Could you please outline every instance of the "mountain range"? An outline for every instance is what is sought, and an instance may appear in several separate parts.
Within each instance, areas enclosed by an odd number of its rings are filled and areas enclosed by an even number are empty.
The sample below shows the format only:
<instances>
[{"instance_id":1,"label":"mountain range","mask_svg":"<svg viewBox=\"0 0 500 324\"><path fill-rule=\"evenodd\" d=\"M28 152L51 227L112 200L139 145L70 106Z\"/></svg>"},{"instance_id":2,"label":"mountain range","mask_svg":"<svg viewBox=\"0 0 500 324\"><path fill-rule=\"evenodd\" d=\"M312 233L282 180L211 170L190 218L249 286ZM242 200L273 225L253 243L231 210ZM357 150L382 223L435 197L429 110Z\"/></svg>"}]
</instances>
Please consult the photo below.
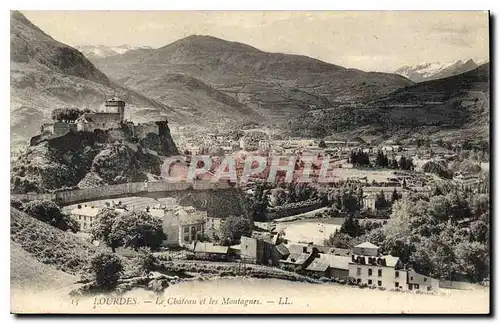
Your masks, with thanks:
<instances>
[{"instance_id":1,"label":"mountain range","mask_svg":"<svg viewBox=\"0 0 500 324\"><path fill-rule=\"evenodd\" d=\"M425 63L412 66L406 65L401 67L393 72L402 75L415 82L420 82L438 79L456 75L472 70L487 62L476 63L474 60L470 59L465 61L460 60L453 62L437 62Z\"/></svg>"},{"instance_id":2,"label":"mountain range","mask_svg":"<svg viewBox=\"0 0 500 324\"><path fill-rule=\"evenodd\" d=\"M394 73L367 72L347 68L304 56L265 52L243 43L233 42L209 36L193 35L156 49L121 46L119 50L111 47L89 46L76 49L56 41L30 22L20 12L11 12L11 133L14 138L32 136L42 122L48 121L52 109L64 107L92 108L111 96L119 96L126 100L132 119L143 120L166 118L175 126L189 126L195 129L223 129L248 123L255 123L302 135L324 137L336 132L364 131L383 134L388 132L441 126L447 129L461 130L472 123L479 129L485 129L489 116L489 84L489 65L471 67L476 64L471 60L432 70L434 76L472 67L472 71L437 80L417 83L411 80L410 68L398 72L409 77ZM413 105L411 109L405 110L406 105ZM445 79L451 86L443 84Z\"/></svg>"},{"instance_id":3,"label":"mountain range","mask_svg":"<svg viewBox=\"0 0 500 324\"><path fill-rule=\"evenodd\" d=\"M435 139L439 138L448 139L478 139L487 140L489 136L489 114L490 110L489 83L490 68L488 62L475 69L461 74L445 78L418 83L399 89L383 98L379 98L365 104L352 107L341 105L327 109L305 113L294 117L289 125L292 132L296 135L303 135L321 137L337 133L347 133L351 136L374 136L397 139L431 135Z\"/></svg>"},{"instance_id":4,"label":"mountain range","mask_svg":"<svg viewBox=\"0 0 500 324\"><path fill-rule=\"evenodd\" d=\"M346 68L304 56L265 52L242 43L232 42L209 36L192 35L157 49L138 51L130 51L124 54L106 57L92 61L104 72L118 82L132 89L139 89L142 93L167 104L177 99L171 95L166 96L156 90L165 87L165 76L170 80L172 75L184 75L184 78L176 78L177 82L181 82L185 88L192 88L193 84L189 85L185 83L197 78L199 84L204 84L225 95L232 98L266 118L268 122L278 123L285 122L291 115L312 109L327 107L336 102L355 101L365 101L385 95L414 82L395 74L368 72ZM196 108L206 110L205 106Z\"/></svg>"}]
</instances>

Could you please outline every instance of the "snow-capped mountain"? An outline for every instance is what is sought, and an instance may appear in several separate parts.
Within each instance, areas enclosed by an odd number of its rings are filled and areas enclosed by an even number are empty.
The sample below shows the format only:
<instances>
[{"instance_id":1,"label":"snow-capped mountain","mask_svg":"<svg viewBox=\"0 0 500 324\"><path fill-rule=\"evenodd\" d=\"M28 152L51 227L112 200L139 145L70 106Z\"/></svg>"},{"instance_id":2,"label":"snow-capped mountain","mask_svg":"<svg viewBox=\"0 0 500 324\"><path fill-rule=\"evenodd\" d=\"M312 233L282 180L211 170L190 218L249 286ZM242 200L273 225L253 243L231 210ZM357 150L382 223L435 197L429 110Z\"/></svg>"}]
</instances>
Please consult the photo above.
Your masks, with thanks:
<instances>
[{"instance_id":1,"label":"snow-capped mountain","mask_svg":"<svg viewBox=\"0 0 500 324\"><path fill-rule=\"evenodd\" d=\"M88 59L101 58L121 54L123 54L131 50L152 49L151 47L147 46L138 46L122 45L118 46L92 45L83 45L79 46L74 47L85 55Z\"/></svg>"},{"instance_id":2,"label":"snow-capped mountain","mask_svg":"<svg viewBox=\"0 0 500 324\"><path fill-rule=\"evenodd\" d=\"M421 64L414 66L404 66L393 72L402 75L415 82L420 82L438 79L456 75L472 70L478 67L479 65L471 59L465 61L459 60L455 62L434 62Z\"/></svg>"}]
</instances>

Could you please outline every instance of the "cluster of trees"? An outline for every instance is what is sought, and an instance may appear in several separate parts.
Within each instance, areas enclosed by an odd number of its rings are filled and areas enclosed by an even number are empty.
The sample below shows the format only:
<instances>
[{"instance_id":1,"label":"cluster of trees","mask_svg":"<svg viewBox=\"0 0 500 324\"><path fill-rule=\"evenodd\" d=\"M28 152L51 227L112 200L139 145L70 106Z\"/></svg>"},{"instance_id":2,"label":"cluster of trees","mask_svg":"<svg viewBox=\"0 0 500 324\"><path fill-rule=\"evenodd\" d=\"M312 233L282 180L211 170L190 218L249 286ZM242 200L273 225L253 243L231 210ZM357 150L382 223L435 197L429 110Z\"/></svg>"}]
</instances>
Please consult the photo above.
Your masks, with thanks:
<instances>
[{"instance_id":1,"label":"cluster of trees","mask_svg":"<svg viewBox=\"0 0 500 324\"><path fill-rule=\"evenodd\" d=\"M97 214L97 220L94 224L91 230L91 235L93 239L101 241L111 248L114 253L117 247L129 247L137 250L142 247L147 247L153 250L158 249L166 238L162 228L162 220L154 217L148 213L143 211L135 211L120 213L113 209L109 208L104 208Z\"/></svg>"},{"instance_id":2,"label":"cluster of trees","mask_svg":"<svg viewBox=\"0 0 500 324\"><path fill-rule=\"evenodd\" d=\"M356 150L358 151L352 151L348 160L348 162L353 164L355 166L369 166L371 165L368 153L366 153L360 150Z\"/></svg>"},{"instance_id":3,"label":"cluster of trees","mask_svg":"<svg viewBox=\"0 0 500 324\"><path fill-rule=\"evenodd\" d=\"M241 241L241 236L245 236L250 237L252 230L252 223L247 217L243 216L232 216L225 219L223 226L221 227L221 231L220 244L227 246L237 244Z\"/></svg>"},{"instance_id":4,"label":"cluster of trees","mask_svg":"<svg viewBox=\"0 0 500 324\"><path fill-rule=\"evenodd\" d=\"M91 111L87 109L85 110L81 110L74 108L68 108L64 109L56 109L52 111L52 115L51 116L53 121L74 121L78 119L82 114L86 113L91 112Z\"/></svg>"},{"instance_id":5,"label":"cluster of trees","mask_svg":"<svg viewBox=\"0 0 500 324\"><path fill-rule=\"evenodd\" d=\"M394 158L393 157L390 161L388 158L382 151L378 151L375 161L375 165L379 167L389 168L393 169L410 170L414 170L414 165L412 159L404 156L401 156L399 162Z\"/></svg>"},{"instance_id":6,"label":"cluster of trees","mask_svg":"<svg viewBox=\"0 0 500 324\"><path fill-rule=\"evenodd\" d=\"M329 193L328 196L328 203L334 210L352 215L360 211L363 197L363 191L361 187L356 188L350 187L345 187Z\"/></svg>"},{"instance_id":7,"label":"cluster of trees","mask_svg":"<svg viewBox=\"0 0 500 324\"><path fill-rule=\"evenodd\" d=\"M288 204L320 198L322 195L316 188L307 183L295 183L291 182L286 184L286 189L279 187L273 192L275 202L275 206L283 206Z\"/></svg>"},{"instance_id":8,"label":"cluster of trees","mask_svg":"<svg viewBox=\"0 0 500 324\"><path fill-rule=\"evenodd\" d=\"M332 236L326 243L338 247L351 247L364 241L369 241L381 247L383 253L389 254L399 257L403 262L411 265L417 272L434 277L449 280L461 280L480 281L489 277L489 235L490 231L489 212L489 195L463 192L452 186L443 186L430 197L414 194L396 201L393 206L391 217L383 227L374 227L362 229L360 225L351 219L347 218L340 232Z\"/></svg>"},{"instance_id":9,"label":"cluster of trees","mask_svg":"<svg viewBox=\"0 0 500 324\"><path fill-rule=\"evenodd\" d=\"M34 200L24 203L15 199L11 199L11 206L22 211L31 216L39 220L64 231L70 231L75 233L80 230L79 223L68 215L63 213L60 206L51 200Z\"/></svg>"},{"instance_id":10,"label":"cluster of trees","mask_svg":"<svg viewBox=\"0 0 500 324\"><path fill-rule=\"evenodd\" d=\"M433 276L446 279L457 280L464 276L469 280L478 281L486 278L489 274L489 197L485 195L468 194L460 191L451 191L427 199L420 197L406 199L395 205L391 221L388 224L385 233L385 242L392 242L399 241L400 245L404 247L407 252L401 256L405 262L409 262L418 271Z\"/></svg>"},{"instance_id":11,"label":"cluster of trees","mask_svg":"<svg viewBox=\"0 0 500 324\"><path fill-rule=\"evenodd\" d=\"M393 204L398 200L402 198L402 195L397 192L396 188L394 188L394 190L390 199L387 199L383 191L381 191L376 195L375 202L375 207L376 209L380 209L392 207Z\"/></svg>"},{"instance_id":12,"label":"cluster of trees","mask_svg":"<svg viewBox=\"0 0 500 324\"><path fill-rule=\"evenodd\" d=\"M351 248L357 244L362 242L358 238L369 233L373 230L381 228L384 224L379 221L372 221L368 220L360 223L358 219L354 219L352 216L348 216L342 225L340 230L331 235L324 242L325 246L329 246L341 248Z\"/></svg>"}]
</instances>

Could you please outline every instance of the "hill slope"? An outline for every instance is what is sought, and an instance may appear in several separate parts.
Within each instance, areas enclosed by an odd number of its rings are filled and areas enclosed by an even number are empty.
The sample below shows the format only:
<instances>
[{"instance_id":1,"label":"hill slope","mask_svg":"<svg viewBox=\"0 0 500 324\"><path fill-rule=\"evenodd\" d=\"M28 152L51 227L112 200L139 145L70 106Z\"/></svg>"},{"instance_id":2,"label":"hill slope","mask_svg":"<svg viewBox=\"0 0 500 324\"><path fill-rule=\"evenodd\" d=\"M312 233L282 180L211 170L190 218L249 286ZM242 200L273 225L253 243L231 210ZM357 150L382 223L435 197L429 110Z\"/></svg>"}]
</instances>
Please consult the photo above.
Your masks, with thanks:
<instances>
[{"instance_id":1,"label":"hill slope","mask_svg":"<svg viewBox=\"0 0 500 324\"><path fill-rule=\"evenodd\" d=\"M338 101L364 101L383 96L405 86L412 84L410 80L398 75L383 73L370 73L352 69L348 69L304 56L265 52L241 43L231 42L213 37L192 35L158 49L128 52L122 55L111 56L93 61L97 66L112 78L132 89L139 89L148 95L163 102L166 98L161 96L157 89L169 89L169 85L162 82L165 76L176 74L185 75L191 79L195 78L220 92L232 97L261 115L283 121L296 114L315 107L327 107ZM200 114L207 107L194 107Z\"/></svg>"},{"instance_id":2,"label":"hill slope","mask_svg":"<svg viewBox=\"0 0 500 324\"><path fill-rule=\"evenodd\" d=\"M11 207L11 240L16 244L15 247L20 247L32 257L41 263L50 265L55 268L71 275L79 275L85 273L88 262L93 255L102 249L91 244L75 234L62 231L52 226L38 220L18 210Z\"/></svg>"},{"instance_id":3,"label":"hill slope","mask_svg":"<svg viewBox=\"0 0 500 324\"><path fill-rule=\"evenodd\" d=\"M295 119L290 126L292 132L317 136L325 136L340 132L355 132L359 135L365 134L382 135L402 135L409 136L434 133L441 136L480 138L485 139L489 137L489 64L485 64L473 70L453 77L424 82L400 89L381 99L373 101L356 108L337 107L304 114Z\"/></svg>"},{"instance_id":4,"label":"hill slope","mask_svg":"<svg viewBox=\"0 0 500 324\"><path fill-rule=\"evenodd\" d=\"M168 115L169 119L180 120L173 110L157 102L112 82L77 50L55 40L34 25L19 12L12 10L11 15L10 47L11 53L11 135L16 139L25 139L35 134L38 130L41 123L50 121L50 114L53 109L70 107L85 108L95 108L101 105L105 99L115 95L123 98L128 104L128 112L132 114L132 119L140 117L140 121L147 119L164 119Z\"/></svg>"}]
</instances>

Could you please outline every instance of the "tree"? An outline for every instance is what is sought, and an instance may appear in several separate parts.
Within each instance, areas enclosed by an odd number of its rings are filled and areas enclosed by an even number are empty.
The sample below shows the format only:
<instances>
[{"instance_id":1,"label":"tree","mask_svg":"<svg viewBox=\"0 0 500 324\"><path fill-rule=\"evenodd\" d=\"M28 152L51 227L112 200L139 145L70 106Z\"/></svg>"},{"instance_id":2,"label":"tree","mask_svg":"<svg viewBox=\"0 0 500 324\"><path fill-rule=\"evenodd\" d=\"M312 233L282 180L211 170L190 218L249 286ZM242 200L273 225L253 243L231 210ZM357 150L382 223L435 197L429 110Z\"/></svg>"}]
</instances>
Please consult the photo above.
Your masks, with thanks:
<instances>
[{"instance_id":1,"label":"tree","mask_svg":"<svg viewBox=\"0 0 500 324\"><path fill-rule=\"evenodd\" d=\"M69 230L75 233L80 229L78 222L62 212L59 206L55 202L48 200L33 200L25 204L23 209L25 213L37 219L50 225L65 231Z\"/></svg>"},{"instance_id":2,"label":"tree","mask_svg":"<svg viewBox=\"0 0 500 324\"><path fill-rule=\"evenodd\" d=\"M472 281L481 281L489 276L489 254L487 246L478 242L463 242L458 244L456 248L456 253L457 261L460 272L464 273L467 278Z\"/></svg>"},{"instance_id":3,"label":"tree","mask_svg":"<svg viewBox=\"0 0 500 324\"><path fill-rule=\"evenodd\" d=\"M476 221L471 224L470 231L471 241L476 241L480 243L485 243L488 241L489 237L489 228L487 224L485 222L481 221Z\"/></svg>"},{"instance_id":4,"label":"tree","mask_svg":"<svg viewBox=\"0 0 500 324\"><path fill-rule=\"evenodd\" d=\"M344 222L341 227L340 232L340 233L344 233L350 236L351 237L357 237L364 234L364 232L360 225L359 226L359 221L356 219L355 221L352 215L349 215L344 221Z\"/></svg>"},{"instance_id":5,"label":"tree","mask_svg":"<svg viewBox=\"0 0 500 324\"><path fill-rule=\"evenodd\" d=\"M391 203L394 204L394 202L395 202L401 198L400 193L399 195L396 189L395 187L391 198Z\"/></svg>"},{"instance_id":6,"label":"tree","mask_svg":"<svg viewBox=\"0 0 500 324\"><path fill-rule=\"evenodd\" d=\"M80 117L85 111L77 109L71 108L67 108L65 109L56 109L52 111L52 116L51 116L54 121L74 121Z\"/></svg>"},{"instance_id":7,"label":"tree","mask_svg":"<svg viewBox=\"0 0 500 324\"><path fill-rule=\"evenodd\" d=\"M397 160L394 158L393 157L390 163L389 168L394 169L398 169L399 167Z\"/></svg>"},{"instance_id":8,"label":"tree","mask_svg":"<svg viewBox=\"0 0 500 324\"><path fill-rule=\"evenodd\" d=\"M120 241L112 240L111 234L114 221L119 217L119 213L115 210L111 208L102 208L96 216L96 220L91 229L91 235L93 239L101 241L107 245L112 248L113 253L120 245Z\"/></svg>"},{"instance_id":9,"label":"tree","mask_svg":"<svg viewBox=\"0 0 500 324\"><path fill-rule=\"evenodd\" d=\"M324 140L321 140L318 145L319 148L327 148L327 146Z\"/></svg>"},{"instance_id":10,"label":"tree","mask_svg":"<svg viewBox=\"0 0 500 324\"><path fill-rule=\"evenodd\" d=\"M117 217L112 224L111 231L109 235L109 240L118 246L129 247L137 251L141 247L148 247L153 250L158 249L166 238L165 234L162 227L162 220L153 216L147 212L141 211L134 211L124 213Z\"/></svg>"},{"instance_id":11,"label":"tree","mask_svg":"<svg viewBox=\"0 0 500 324\"><path fill-rule=\"evenodd\" d=\"M281 188L277 188L273 193L273 194L275 201L275 206L280 206L286 203L286 194L285 190Z\"/></svg>"},{"instance_id":12,"label":"tree","mask_svg":"<svg viewBox=\"0 0 500 324\"><path fill-rule=\"evenodd\" d=\"M331 247L348 249L352 247L351 246L350 242L352 239L349 235L345 233L335 232L328 237L328 239L325 239L324 244L326 246Z\"/></svg>"},{"instance_id":13,"label":"tree","mask_svg":"<svg viewBox=\"0 0 500 324\"><path fill-rule=\"evenodd\" d=\"M226 219L221 229L221 244L226 246L231 245L238 244L241 238L241 236L245 236L250 237L252 230L251 223L247 218L240 216L231 216Z\"/></svg>"},{"instance_id":14,"label":"tree","mask_svg":"<svg viewBox=\"0 0 500 324\"><path fill-rule=\"evenodd\" d=\"M93 272L95 280L98 286L103 287L110 288L115 286L117 282L120 278L124 268L121 259L115 254L102 252L97 254L91 259L90 263L91 271Z\"/></svg>"},{"instance_id":15,"label":"tree","mask_svg":"<svg viewBox=\"0 0 500 324\"><path fill-rule=\"evenodd\" d=\"M384 192L381 190L376 196L375 204L375 208L378 209L385 208L389 206L389 205L386 199L385 198Z\"/></svg>"},{"instance_id":16,"label":"tree","mask_svg":"<svg viewBox=\"0 0 500 324\"><path fill-rule=\"evenodd\" d=\"M390 164L389 163L388 159L382 151L378 151L376 158L375 164L380 167L386 167Z\"/></svg>"},{"instance_id":17,"label":"tree","mask_svg":"<svg viewBox=\"0 0 500 324\"><path fill-rule=\"evenodd\" d=\"M23 202L21 200L14 198L11 197L10 204L10 206L16 209L21 210L22 210L23 206Z\"/></svg>"},{"instance_id":18,"label":"tree","mask_svg":"<svg viewBox=\"0 0 500 324\"><path fill-rule=\"evenodd\" d=\"M450 218L451 208L449 200L444 196L434 196L430 198L428 211L430 215L433 219L435 223L446 222Z\"/></svg>"},{"instance_id":19,"label":"tree","mask_svg":"<svg viewBox=\"0 0 500 324\"><path fill-rule=\"evenodd\" d=\"M138 249L137 261L140 271L147 273L156 270L160 264L158 258L153 255L150 249L145 247L142 247Z\"/></svg>"}]
</instances>

